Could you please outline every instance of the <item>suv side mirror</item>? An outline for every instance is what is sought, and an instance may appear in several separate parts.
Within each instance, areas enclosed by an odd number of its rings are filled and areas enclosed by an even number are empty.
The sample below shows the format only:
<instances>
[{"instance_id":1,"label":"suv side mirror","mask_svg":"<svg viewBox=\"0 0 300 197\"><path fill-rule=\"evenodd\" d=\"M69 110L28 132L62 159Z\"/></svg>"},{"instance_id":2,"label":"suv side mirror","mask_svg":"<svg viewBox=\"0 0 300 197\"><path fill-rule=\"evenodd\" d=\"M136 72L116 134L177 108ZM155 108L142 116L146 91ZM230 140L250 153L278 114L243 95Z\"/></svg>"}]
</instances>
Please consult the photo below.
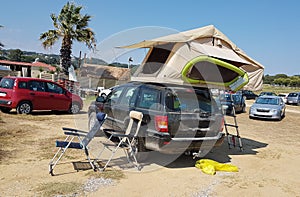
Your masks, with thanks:
<instances>
[{"instance_id":1,"label":"suv side mirror","mask_svg":"<svg viewBox=\"0 0 300 197\"><path fill-rule=\"evenodd\" d=\"M99 96L96 98L96 102L104 103L106 99L102 96Z\"/></svg>"}]
</instances>

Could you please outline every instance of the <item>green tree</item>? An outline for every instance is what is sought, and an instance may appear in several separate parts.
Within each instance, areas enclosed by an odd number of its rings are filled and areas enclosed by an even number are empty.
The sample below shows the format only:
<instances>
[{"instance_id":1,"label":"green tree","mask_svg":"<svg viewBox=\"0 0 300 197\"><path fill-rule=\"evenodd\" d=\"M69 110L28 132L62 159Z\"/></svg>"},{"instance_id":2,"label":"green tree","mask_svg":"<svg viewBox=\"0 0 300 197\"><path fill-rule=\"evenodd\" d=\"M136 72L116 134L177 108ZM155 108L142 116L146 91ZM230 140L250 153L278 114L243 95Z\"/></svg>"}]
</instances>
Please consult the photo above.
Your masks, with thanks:
<instances>
[{"instance_id":1,"label":"green tree","mask_svg":"<svg viewBox=\"0 0 300 197\"><path fill-rule=\"evenodd\" d=\"M92 16L86 15L81 15L80 10L81 12L82 6L77 6L73 3L67 3L61 10L59 15L52 14L50 15L54 25L55 29L45 32L40 35L40 39L44 47L47 48L52 46L62 37L62 42L60 52L61 62L63 69L64 74L68 74L68 69L71 65L71 59L72 47L73 41L84 42L89 49L93 49L96 45L95 34L92 29L88 28L88 24Z\"/></svg>"},{"instance_id":2,"label":"green tree","mask_svg":"<svg viewBox=\"0 0 300 197\"><path fill-rule=\"evenodd\" d=\"M289 77L285 74L276 74L274 77L275 79L280 78L287 78Z\"/></svg>"},{"instance_id":3,"label":"green tree","mask_svg":"<svg viewBox=\"0 0 300 197\"><path fill-rule=\"evenodd\" d=\"M12 61L22 61L23 52L19 49L14 49L16 50L11 50L8 56L8 59Z\"/></svg>"}]
</instances>

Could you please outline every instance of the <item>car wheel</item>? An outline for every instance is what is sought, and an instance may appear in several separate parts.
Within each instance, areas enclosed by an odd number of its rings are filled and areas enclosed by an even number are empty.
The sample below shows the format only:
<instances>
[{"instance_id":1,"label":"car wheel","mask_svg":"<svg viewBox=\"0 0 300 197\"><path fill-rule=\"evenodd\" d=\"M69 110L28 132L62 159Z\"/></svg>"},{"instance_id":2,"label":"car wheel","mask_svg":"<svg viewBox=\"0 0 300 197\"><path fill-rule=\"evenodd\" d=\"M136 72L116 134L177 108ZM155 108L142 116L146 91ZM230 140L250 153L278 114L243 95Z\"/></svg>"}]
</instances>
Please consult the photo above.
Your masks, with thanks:
<instances>
[{"instance_id":1,"label":"car wheel","mask_svg":"<svg viewBox=\"0 0 300 197\"><path fill-rule=\"evenodd\" d=\"M285 109L282 114L282 118L286 117L285 116Z\"/></svg>"},{"instance_id":2,"label":"car wheel","mask_svg":"<svg viewBox=\"0 0 300 197\"><path fill-rule=\"evenodd\" d=\"M78 103L74 102L73 102L70 107L69 111L67 111L71 114L74 114L79 113L80 109L80 107Z\"/></svg>"},{"instance_id":3,"label":"car wheel","mask_svg":"<svg viewBox=\"0 0 300 197\"><path fill-rule=\"evenodd\" d=\"M242 109L242 113L245 113L246 111L246 106L244 105Z\"/></svg>"},{"instance_id":4,"label":"car wheel","mask_svg":"<svg viewBox=\"0 0 300 197\"><path fill-rule=\"evenodd\" d=\"M1 111L4 113L9 113L11 110L11 108L8 108L5 107L1 108Z\"/></svg>"},{"instance_id":5,"label":"car wheel","mask_svg":"<svg viewBox=\"0 0 300 197\"><path fill-rule=\"evenodd\" d=\"M17 113L20 114L30 114L32 110L32 106L30 102L26 101L22 101L22 103L21 101L17 107Z\"/></svg>"},{"instance_id":6,"label":"car wheel","mask_svg":"<svg viewBox=\"0 0 300 197\"><path fill-rule=\"evenodd\" d=\"M137 151L136 158L138 162L142 162L146 160L147 160L148 156L149 156L149 152L146 148L145 145L145 141L144 137L138 137L137 142Z\"/></svg>"}]
</instances>

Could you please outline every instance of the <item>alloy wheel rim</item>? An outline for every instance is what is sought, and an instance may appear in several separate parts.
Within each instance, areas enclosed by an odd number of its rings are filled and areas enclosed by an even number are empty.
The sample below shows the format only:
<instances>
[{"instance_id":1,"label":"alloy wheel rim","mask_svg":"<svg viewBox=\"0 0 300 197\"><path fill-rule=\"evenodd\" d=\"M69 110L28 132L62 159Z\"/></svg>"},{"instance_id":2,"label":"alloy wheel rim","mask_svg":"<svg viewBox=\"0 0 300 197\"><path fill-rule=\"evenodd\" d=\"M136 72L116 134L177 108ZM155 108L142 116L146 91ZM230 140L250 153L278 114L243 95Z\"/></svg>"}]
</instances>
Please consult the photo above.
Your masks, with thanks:
<instances>
[{"instance_id":1,"label":"alloy wheel rim","mask_svg":"<svg viewBox=\"0 0 300 197\"><path fill-rule=\"evenodd\" d=\"M79 108L78 105L74 104L76 105L72 105L72 107L71 112L74 113L78 113L79 112Z\"/></svg>"},{"instance_id":2,"label":"alloy wheel rim","mask_svg":"<svg viewBox=\"0 0 300 197\"><path fill-rule=\"evenodd\" d=\"M26 114L30 112L30 105L26 103L22 104L24 105L21 105L20 109L21 113L22 113Z\"/></svg>"}]
</instances>

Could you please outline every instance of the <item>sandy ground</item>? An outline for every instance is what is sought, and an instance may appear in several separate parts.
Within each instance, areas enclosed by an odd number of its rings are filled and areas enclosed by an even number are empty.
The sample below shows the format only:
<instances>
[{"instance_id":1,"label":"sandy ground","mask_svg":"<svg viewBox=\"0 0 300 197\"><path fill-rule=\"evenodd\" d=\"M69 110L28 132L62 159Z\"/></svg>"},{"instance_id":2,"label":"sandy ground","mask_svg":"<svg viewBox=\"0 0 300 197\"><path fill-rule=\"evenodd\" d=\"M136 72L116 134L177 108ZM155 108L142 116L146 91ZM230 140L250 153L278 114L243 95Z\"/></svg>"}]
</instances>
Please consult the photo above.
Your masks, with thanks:
<instances>
[{"instance_id":1,"label":"sandy ground","mask_svg":"<svg viewBox=\"0 0 300 197\"><path fill-rule=\"evenodd\" d=\"M237 148L229 149L226 140L221 147L214 149L204 157L223 163L230 163L239 167L239 172L234 173L224 172L218 172L214 175L208 175L193 166L196 161L190 156L182 156L167 165L163 165L158 161L144 163L144 167L140 172L131 167L121 170L126 176L107 186L100 186L97 191L92 192L78 193L76 196L201 196L300 196L300 172L298 168L300 161L299 153L300 147L300 106L287 106L286 116L281 122L275 121L249 120L248 113L238 114L239 129L244 149L243 153ZM54 143L56 139L63 139L63 133L60 127L75 127L86 130L87 120L87 115L85 111L78 115L59 114L59 115L46 112L35 113L31 116L19 116L14 111L9 114L0 113L0 196L47 196L38 190L41 185L46 184L60 183L63 185L69 183L77 183L84 185L93 173L102 173L90 170L77 172L70 161L84 160L84 153L79 151L70 151L60 165L55 168L56 176L49 176L48 171L48 164L56 149ZM113 168L119 169L125 158L120 155L111 162ZM96 139L91 152L98 150ZM247 101L249 107L252 101ZM169 156L159 155L167 158Z\"/></svg>"}]
</instances>

